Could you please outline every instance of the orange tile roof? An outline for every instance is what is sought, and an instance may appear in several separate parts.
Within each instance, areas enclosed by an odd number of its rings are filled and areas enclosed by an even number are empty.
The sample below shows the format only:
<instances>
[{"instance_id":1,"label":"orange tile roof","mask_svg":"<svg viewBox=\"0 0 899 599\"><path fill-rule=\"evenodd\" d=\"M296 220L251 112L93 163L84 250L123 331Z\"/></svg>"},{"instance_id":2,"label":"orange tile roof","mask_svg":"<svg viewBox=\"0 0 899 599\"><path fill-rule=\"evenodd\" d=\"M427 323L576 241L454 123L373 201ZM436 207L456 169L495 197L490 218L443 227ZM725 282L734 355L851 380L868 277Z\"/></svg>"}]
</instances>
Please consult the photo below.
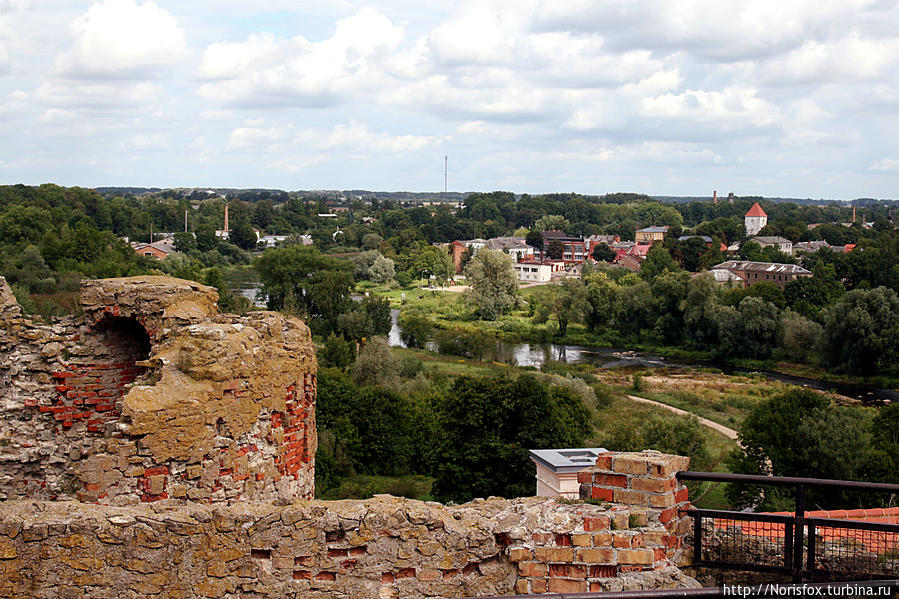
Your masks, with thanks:
<instances>
[{"instance_id":1,"label":"orange tile roof","mask_svg":"<svg viewBox=\"0 0 899 599\"><path fill-rule=\"evenodd\" d=\"M767 217L767 215L760 206L757 201L744 216L749 217Z\"/></svg>"}]
</instances>

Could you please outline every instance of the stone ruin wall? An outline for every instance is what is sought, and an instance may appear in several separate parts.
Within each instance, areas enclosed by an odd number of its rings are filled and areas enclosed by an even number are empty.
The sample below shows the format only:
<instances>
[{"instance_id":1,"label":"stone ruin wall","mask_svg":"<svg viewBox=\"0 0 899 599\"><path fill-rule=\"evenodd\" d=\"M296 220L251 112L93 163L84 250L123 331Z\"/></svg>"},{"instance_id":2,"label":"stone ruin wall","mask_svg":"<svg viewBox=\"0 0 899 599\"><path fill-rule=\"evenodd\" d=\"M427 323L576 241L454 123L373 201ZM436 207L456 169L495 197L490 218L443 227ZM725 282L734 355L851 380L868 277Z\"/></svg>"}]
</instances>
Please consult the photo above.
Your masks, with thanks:
<instances>
[{"instance_id":1,"label":"stone ruin wall","mask_svg":"<svg viewBox=\"0 0 899 599\"><path fill-rule=\"evenodd\" d=\"M645 451L639 454L604 454L599 465L584 475L582 491L586 497L600 494L609 486L625 494L622 503L588 503L539 498L477 500L457 507L379 495L369 500L269 502L249 501L213 505L170 500L119 507L73 502L12 501L0 507L0 597L128 598L135 597L299 598L326 599L451 597L697 587L697 583L677 569L684 558L684 543L689 527L684 514L683 489L673 475L686 465L686 458Z\"/></svg>"},{"instance_id":2,"label":"stone ruin wall","mask_svg":"<svg viewBox=\"0 0 899 599\"><path fill-rule=\"evenodd\" d=\"M71 497L87 502L120 505L174 498L204 502L312 498L316 441L314 414L316 365L309 329L300 321L269 312L256 312L244 317L218 313L216 289L164 276L85 281L81 294L83 316L62 318L49 324L36 324L25 316L4 279L0 278L0 499L56 500Z\"/></svg>"}]
</instances>

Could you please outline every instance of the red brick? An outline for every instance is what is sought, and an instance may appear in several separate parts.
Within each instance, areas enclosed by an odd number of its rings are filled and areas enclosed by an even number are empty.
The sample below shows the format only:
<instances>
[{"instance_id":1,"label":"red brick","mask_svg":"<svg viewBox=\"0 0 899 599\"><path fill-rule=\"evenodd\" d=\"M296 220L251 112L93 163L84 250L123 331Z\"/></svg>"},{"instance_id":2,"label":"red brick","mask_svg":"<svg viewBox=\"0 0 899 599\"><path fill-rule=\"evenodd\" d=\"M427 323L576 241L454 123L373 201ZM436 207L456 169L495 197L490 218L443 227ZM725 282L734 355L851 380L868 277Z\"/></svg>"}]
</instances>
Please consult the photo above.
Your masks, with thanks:
<instances>
[{"instance_id":1,"label":"red brick","mask_svg":"<svg viewBox=\"0 0 899 599\"><path fill-rule=\"evenodd\" d=\"M577 480L579 484L588 484L592 483L593 474L591 470L584 470L577 473ZM65 388L61 390L65 391Z\"/></svg>"},{"instance_id":2,"label":"red brick","mask_svg":"<svg viewBox=\"0 0 899 599\"><path fill-rule=\"evenodd\" d=\"M614 458L612 462L612 468L616 473L630 474L645 475L649 472L647 459L643 457L631 456L625 454Z\"/></svg>"},{"instance_id":3,"label":"red brick","mask_svg":"<svg viewBox=\"0 0 899 599\"><path fill-rule=\"evenodd\" d=\"M386 573L382 573L381 579L381 583L384 584L388 584L393 583L395 578L393 573L391 572L384 572Z\"/></svg>"},{"instance_id":4,"label":"red brick","mask_svg":"<svg viewBox=\"0 0 899 599\"><path fill-rule=\"evenodd\" d=\"M322 571L315 576L315 580L322 581L336 581L336 573L326 571Z\"/></svg>"},{"instance_id":5,"label":"red brick","mask_svg":"<svg viewBox=\"0 0 899 599\"><path fill-rule=\"evenodd\" d=\"M293 579L300 580L312 580L313 576L311 571L302 570L300 571L293 571Z\"/></svg>"},{"instance_id":6,"label":"red brick","mask_svg":"<svg viewBox=\"0 0 899 599\"><path fill-rule=\"evenodd\" d=\"M610 519L606 516L598 516L594 517L588 517L584 519L584 530L588 532L603 530L607 530L610 525Z\"/></svg>"},{"instance_id":7,"label":"red brick","mask_svg":"<svg viewBox=\"0 0 899 599\"><path fill-rule=\"evenodd\" d=\"M528 548L514 548L509 551L509 558L511 562L519 562L528 560L533 559L533 551Z\"/></svg>"},{"instance_id":8,"label":"red brick","mask_svg":"<svg viewBox=\"0 0 899 599\"><path fill-rule=\"evenodd\" d=\"M630 487L635 490L652 492L657 493L661 493L673 491L677 485L677 481L673 478L663 479L631 477L630 482Z\"/></svg>"},{"instance_id":9,"label":"red brick","mask_svg":"<svg viewBox=\"0 0 899 599\"><path fill-rule=\"evenodd\" d=\"M593 534L593 547L612 547L612 533L606 532L602 533Z\"/></svg>"},{"instance_id":10,"label":"red brick","mask_svg":"<svg viewBox=\"0 0 899 599\"><path fill-rule=\"evenodd\" d=\"M587 578L587 567L580 565L568 565L568 578Z\"/></svg>"},{"instance_id":11,"label":"red brick","mask_svg":"<svg viewBox=\"0 0 899 599\"><path fill-rule=\"evenodd\" d=\"M613 578L617 576L617 567L614 565L606 565L602 566L591 566L589 572L590 578Z\"/></svg>"},{"instance_id":12,"label":"red brick","mask_svg":"<svg viewBox=\"0 0 899 599\"><path fill-rule=\"evenodd\" d=\"M569 580L560 578L549 579L548 590L552 593L578 593L587 591L587 583L584 581Z\"/></svg>"},{"instance_id":13,"label":"red brick","mask_svg":"<svg viewBox=\"0 0 899 599\"><path fill-rule=\"evenodd\" d=\"M618 534L614 534L613 541L613 547L618 548L631 548L631 540L633 535Z\"/></svg>"},{"instance_id":14,"label":"red brick","mask_svg":"<svg viewBox=\"0 0 899 599\"><path fill-rule=\"evenodd\" d=\"M549 577L568 577L568 564L549 564Z\"/></svg>"},{"instance_id":15,"label":"red brick","mask_svg":"<svg viewBox=\"0 0 899 599\"><path fill-rule=\"evenodd\" d=\"M627 505L644 506L648 505L648 495L645 493L637 491L621 489L614 492L614 502Z\"/></svg>"},{"instance_id":16,"label":"red brick","mask_svg":"<svg viewBox=\"0 0 899 599\"><path fill-rule=\"evenodd\" d=\"M611 502L614 500L614 491L611 489L606 489L598 487L593 487L591 491L591 498Z\"/></svg>"},{"instance_id":17,"label":"red brick","mask_svg":"<svg viewBox=\"0 0 899 599\"><path fill-rule=\"evenodd\" d=\"M416 575L416 568L404 568L396 572L395 579L414 578Z\"/></svg>"},{"instance_id":18,"label":"red brick","mask_svg":"<svg viewBox=\"0 0 899 599\"><path fill-rule=\"evenodd\" d=\"M547 565L535 562L519 562L518 567L519 575L523 577L543 577L547 576Z\"/></svg>"},{"instance_id":19,"label":"red brick","mask_svg":"<svg viewBox=\"0 0 899 599\"><path fill-rule=\"evenodd\" d=\"M646 549L622 549L618 551L618 564L632 564L651 565L653 562L653 554L652 550Z\"/></svg>"},{"instance_id":20,"label":"red brick","mask_svg":"<svg viewBox=\"0 0 899 599\"><path fill-rule=\"evenodd\" d=\"M677 507L672 507L662 511L659 516L659 522L664 524L669 522L674 519L677 513Z\"/></svg>"},{"instance_id":21,"label":"red brick","mask_svg":"<svg viewBox=\"0 0 899 599\"><path fill-rule=\"evenodd\" d=\"M667 554L665 549L661 548L653 548L654 558L655 561L662 561L667 559Z\"/></svg>"},{"instance_id":22,"label":"red brick","mask_svg":"<svg viewBox=\"0 0 899 599\"><path fill-rule=\"evenodd\" d=\"M569 563L574 561L574 550L570 548L561 548L539 547L535 551L537 560L547 562L560 562Z\"/></svg>"},{"instance_id":23,"label":"red brick","mask_svg":"<svg viewBox=\"0 0 899 599\"><path fill-rule=\"evenodd\" d=\"M557 534L555 537L555 545L562 547L568 547L572 545L571 539L571 535L567 534Z\"/></svg>"},{"instance_id":24,"label":"red brick","mask_svg":"<svg viewBox=\"0 0 899 599\"><path fill-rule=\"evenodd\" d=\"M328 548L328 557L346 557L348 552L347 549L342 549Z\"/></svg>"},{"instance_id":25,"label":"red brick","mask_svg":"<svg viewBox=\"0 0 899 599\"><path fill-rule=\"evenodd\" d=\"M684 487L676 491L675 496L675 502L680 503L688 501L688 488Z\"/></svg>"},{"instance_id":26,"label":"red brick","mask_svg":"<svg viewBox=\"0 0 899 599\"><path fill-rule=\"evenodd\" d=\"M547 579L536 579L530 581L531 589L533 593L545 593L547 589Z\"/></svg>"},{"instance_id":27,"label":"red brick","mask_svg":"<svg viewBox=\"0 0 899 599\"><path fill-rule=\"evenodd\" d=\"M609 453L598 455L596 463L596 468L603 470L612 470L612 463L613 455L610 451Z\"/></svg>"},{"instance_id":28,"label":"red brick","mask_svg":"<svg viewBox=\"0 0 899 599\"><path fill-rule=\"evenodd\" d=\"M588 547L592 545L592 536L589 534L583 533L585 534L575 534L571 535L572 545L579 547Z\"/></svg>"},{"instance_id":29,"label":"red brick","mask_svg":"<svg viewBox=\"0 0 899 599\"><path fill-rule=\"evenodd\" d=\"M601 486L610 486L623 488L627 488L628 479L626 476L619 474L612 474L596 473L594 476L594 484Z\"/></svg>"},{"instance_id":30,"label":"red brick","mask_svg":"<svg viewBox=\"0 0 899 599\"><path fill-rule=\"evenodd\" d=\"M615 550L608 548L596 548L592 549L584 549L578 551L578 561L581 562L595 564L607 564L615 562Z\"/></svg>"},{"instance_id":31,"label":"red brick","mask_svg":"<svg viewBox=\"0 0 899 599\"><path fill-rule=\"evenodd\" d=\"M454 577L459 575L461 571L458 569L450 569L448 570L444 570L442 576L444 580L446 580Z\"/></svg>"}]
</instances>

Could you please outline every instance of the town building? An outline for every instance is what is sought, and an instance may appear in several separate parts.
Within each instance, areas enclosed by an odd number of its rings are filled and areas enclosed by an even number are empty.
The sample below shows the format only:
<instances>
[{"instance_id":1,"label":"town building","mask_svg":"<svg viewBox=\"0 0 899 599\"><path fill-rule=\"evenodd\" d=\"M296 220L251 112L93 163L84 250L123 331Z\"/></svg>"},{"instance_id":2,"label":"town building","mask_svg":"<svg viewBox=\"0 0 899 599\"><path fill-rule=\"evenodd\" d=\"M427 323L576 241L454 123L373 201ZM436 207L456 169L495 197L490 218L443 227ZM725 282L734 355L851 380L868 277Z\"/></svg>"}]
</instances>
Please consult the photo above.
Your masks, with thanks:
<instances>
[{"instance_id":1,"label":"town building","mask_svg":"<svg viewBox=\"0 0 899 599\"><path fill-rule=\"evenodd\" d=\"M554 276L559 277L563 276L565 272L565 262L561 260L528 260L514 264L514 268L520 282L550 282Z\"/></svg>"},{"instance_id":2,"label":"town building","mask_svg":"<svg viewBox=\"0 0 899 599\"><path fill-rule=\"evenodd\" d=\"M767 224L768 216L756 201L744 217L744 225L746 236L756 236Z\"/></svg>"},{"instance_id":3,"label":"town building","mask_svg":"<svg viewBox=\"0 0 899 599\"><path fill-rule=\"evenodd\" d=\"M788 239L778 236L764 236L760 237L753 237L749 240L759 244L762 249L769 247L774 247L786 255L792 255L793 251L793 243Z\"/></svg>"},{"instance_id":4,"label":"town building","mask_svg":"<svg viewBox=\"0 0 899 599\"><path fill-rule=\"evenodd\" d=\"M487 240L484 246L485 249L502 251L502 252L510 255L516 262L533 258L534 256L534 247L527 245L524 237L498 237Z\"/></svg>"},{"instance_id":5,"label":"town building","mask_svg":"<svg viewBox=\"0 0 899 599\"><path fill-rule=\"evenodd\" d=\"M710 272L719 280L726 275L720 275L716 272L721 270L730 272L742 279L745 288L759 282L768 282L783 287L789 283L801 277L812 276L812 272L798 265L736 260L732 260L717 265L711 268Z\"/></svg>"},{"instance_id":6,"label":"town building","mask_svg":"<svg viewBox=\"0 0 899 599\"><path fill-rule=\"evenodd\" d=\"M159 260L163 260L170 254L175 252L174 237L166 237L152 243L133 242L129 245L138 253L144 256L151 257Z\"/></svg>"},{"instance_id":7,"label":"town building","mask_svg":"<svg viewBox=\"0 0 899 599\"><path fill-rule=\"evenodd\" d=\"M652 226L636 231L636 244L651 244L657 241L663 241L668 231L668 226Z\"/></svg>"},{"instance_id":8,"label":"town building","mask_svg":"<svg viewBox=\"0 0 899 599\"><path fill-rule=\"evenodd\" d=\"M543 250L544 257L546 255L549 245L554 241L560 242L563 246L563 250L562 259L568 262L582 263L587 257L587 246L584 238L569 236L562 231L555 230L551 231L542 231L544 241Z\"/></svg>"}]
</instances>

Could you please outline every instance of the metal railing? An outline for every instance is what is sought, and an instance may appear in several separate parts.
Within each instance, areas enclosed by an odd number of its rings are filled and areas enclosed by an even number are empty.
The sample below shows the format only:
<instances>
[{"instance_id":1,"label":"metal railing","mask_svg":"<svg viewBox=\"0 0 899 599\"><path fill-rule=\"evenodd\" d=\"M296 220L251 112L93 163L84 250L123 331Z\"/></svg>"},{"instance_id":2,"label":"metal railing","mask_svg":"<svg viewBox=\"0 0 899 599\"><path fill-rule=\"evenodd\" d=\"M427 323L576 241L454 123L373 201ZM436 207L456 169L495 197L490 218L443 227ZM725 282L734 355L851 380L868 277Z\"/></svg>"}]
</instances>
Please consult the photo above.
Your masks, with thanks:
<instances>
[{"instance_id":1,"label":"metal railing","mask_svg":"<svg viewBox=\"0 0 899 599\"><path fill-rule=\"evenodd\" d=\"M688 480L788 487L795 488L795 511L792 515L763 514L717 510L690 509L687 514L694 519L693 528L694 566L774 573L789 575L795 583L826 578L843 579L899 578L899 524L808 517L806 507L807 489L811 487L899 494L899 485L892 484L824 479L697 472L688 471L676 474L678 480Z\"/></svg>"}]
</instances>

